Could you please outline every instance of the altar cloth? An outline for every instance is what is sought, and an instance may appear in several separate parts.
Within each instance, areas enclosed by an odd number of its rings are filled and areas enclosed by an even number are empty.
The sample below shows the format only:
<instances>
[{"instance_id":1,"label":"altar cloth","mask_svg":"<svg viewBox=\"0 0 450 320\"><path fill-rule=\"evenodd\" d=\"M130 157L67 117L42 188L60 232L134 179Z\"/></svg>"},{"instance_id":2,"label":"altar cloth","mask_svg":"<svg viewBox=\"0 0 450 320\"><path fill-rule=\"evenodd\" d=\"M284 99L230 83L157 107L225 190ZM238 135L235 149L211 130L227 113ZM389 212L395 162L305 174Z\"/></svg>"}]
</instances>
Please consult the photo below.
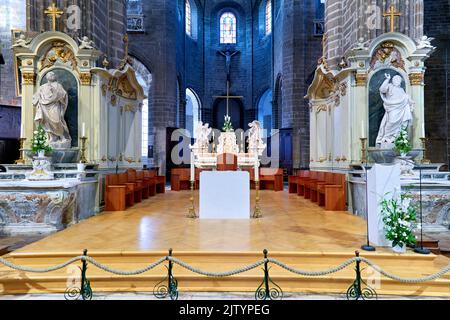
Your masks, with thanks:
<instances>
[{"instance_id":1,"label":"altar cloth","mask_svg":"<svg viewBox=\"0 0 450 320\"><path fill-rule=\"evenodd\" d=\"M250 219L250 177L247 171L205 171L200 173L200 219Z\"/></svg>"}]
</instances>

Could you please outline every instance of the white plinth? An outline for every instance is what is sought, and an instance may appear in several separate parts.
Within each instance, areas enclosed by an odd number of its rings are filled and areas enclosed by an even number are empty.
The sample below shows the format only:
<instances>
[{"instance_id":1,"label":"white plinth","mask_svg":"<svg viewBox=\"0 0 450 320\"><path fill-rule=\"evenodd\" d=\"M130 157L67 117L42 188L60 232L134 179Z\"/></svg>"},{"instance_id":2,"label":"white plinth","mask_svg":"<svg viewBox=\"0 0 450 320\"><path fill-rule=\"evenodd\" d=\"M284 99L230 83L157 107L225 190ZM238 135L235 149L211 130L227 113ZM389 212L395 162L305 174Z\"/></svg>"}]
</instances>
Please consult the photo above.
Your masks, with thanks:
<instances>
[{"instance_id":1,"label":"white plinth","mask_svg":"<svg viewBox=\"0 0 450 320\"><path fill-rule=\"evenodd\" d=\"M400 192L400 176L401 172L400 165L384 165L376 164L372 169L368 171L367 177L368 183L368 212L369 234L369 241L376 246L389 246L389 242L385 239L384 225L381 214L381 206L380 204L383 199L391 199L393 195Z\"/></svg>"},{"instance_id":2,"label":"white plinth","mask_svg":"<svg viewBox=\"0 0 450 320\"><path fill-rule=\"evenodd\" d=\"M206 171L200 173L200 219L250 219L250 180L249 173L245 171L229 172L210 172Z\"/></svg>"}]
</instances>

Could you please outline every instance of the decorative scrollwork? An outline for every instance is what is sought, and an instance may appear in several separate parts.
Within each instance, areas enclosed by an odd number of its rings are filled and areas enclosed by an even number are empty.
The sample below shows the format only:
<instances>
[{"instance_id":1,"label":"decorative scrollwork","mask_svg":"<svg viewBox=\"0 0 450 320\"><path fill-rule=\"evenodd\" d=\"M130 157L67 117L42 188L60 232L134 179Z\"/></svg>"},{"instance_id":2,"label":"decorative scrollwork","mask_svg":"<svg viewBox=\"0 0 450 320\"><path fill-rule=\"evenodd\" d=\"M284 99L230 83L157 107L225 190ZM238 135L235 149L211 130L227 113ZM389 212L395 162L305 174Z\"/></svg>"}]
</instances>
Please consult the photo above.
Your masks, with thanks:
<instances>
[{"instance_id":1,"label":"decorative scrollwork","mask_svg":"<svg viewBox=\"0 0 450 320\"><path fill-rule=\"evenodd\" d=\"M255 299L258 300L281 300L283 297L283 292L280 286L273 282L270 278L268 279L267 280L266 277L257 289L255 293Z\"/></svg>"},{"instance_id":2,"label":"decorative scrollwork","mask_svg":"<svg viewBox=\"0 0 450 320\"><path fill-rule=\"evenodd\" d=\"M263 273L264 271L264 277L263 281L260 285L255 292L255 300L281 300L283 297L283 292L280 286L279 286L274 282L270 279L269 272L270 268L268 266L269 259L268 258L268 252L266 248L263 252L265 261L264 266Z\"/></svg>"},{"instance_id":3,"label":"decorative scrollwork","mask_svg":"<svg viewBox=\"0 0 450 320\"><path fill-rule=\"evenodd\" d=\"M153 292L154 296L159 299L164 299L169 296L172 300L178 300L178 281L174 278L172 270L173 270L173 262L171 259L173 250L171 248L167 257L169 261L168 266L165 267L168 271L168 276L163 280L155 285Z\"/></svg>"},{"instance_id":4,"label":"decorative scrollwork","mask_svg":"<svg viewBox=\"0 0 450 320\"><path fill-rule=\"evenodd\" d=\"M361 260L356 260L356 266L355 270L356 274L356 278L352 284L348 289L346 295L348 300L357 300L361 299L363 300L374 299L378 298L376 291L369 286L362 280L361 273ZM356 251L356 257L359 258L359 253L360 252Z\"/></svg>"},{"instance_id":5,"label":"decorative scrollwork","mask_svg":"<svg viewBox=\"0 0 450 320\"><path fill-rule=\"evenodd\" d=\"M170 274L170 275L155 285L153 292L153 294L156 298L160 299L164 299L168 297L172 300L177 300L179 295L178 290L178 281ZM166 267L170 273L170 268Z\"/></svg>"}]
</instances>

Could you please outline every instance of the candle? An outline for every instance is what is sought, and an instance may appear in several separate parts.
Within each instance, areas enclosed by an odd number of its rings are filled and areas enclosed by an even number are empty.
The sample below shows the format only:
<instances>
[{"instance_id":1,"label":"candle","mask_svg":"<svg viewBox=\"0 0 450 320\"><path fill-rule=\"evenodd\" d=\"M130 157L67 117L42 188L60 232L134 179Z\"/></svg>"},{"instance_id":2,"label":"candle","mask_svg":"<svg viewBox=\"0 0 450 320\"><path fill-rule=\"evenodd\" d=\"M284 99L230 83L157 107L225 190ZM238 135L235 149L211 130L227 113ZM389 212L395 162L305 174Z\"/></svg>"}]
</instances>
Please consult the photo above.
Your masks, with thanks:
<instances>
[{"instance_id":1,"label":"candle","mask_svg":"<svg viewBox=\"0 0 450 320\"><path fill-rule=\"evenodd\" d=\"M86 126L85 128L85 124L83 121L82 126L82 137L86 137L86 131L85 133Z\"/></svg>"},{"instance_id":2,"label":"candle","mask_svg":"<svg viewBox=\"0 0 450 320\"><path fill-rule=\"evenodd\" d=\"M257 162L255 164L255 181L258 182L259 182L259 170L258 159Z\"/></svg>"},{"instance_id":3,"label":"candle","mask_svg":"<svg viewBox=\"0 0 450 320\"><path fill-rule=\"evenodd\" d=\"M425 138L426 136L425 128L425 124L423 122L422 127L422 137Z\"/></svg>"},{"instance_id":4,"label":"candle","mask_svg":"<svg viewBox=\"0 0 450 320\"><path fill-rule=\"evenodd\" d=\"M24 138L24 130L23 123L21 123L21 127L20 138Z\"/></svg>"},{"instance_id":5,"label":"candle","mask_svg":"<svg viewBox=\"0 0 450 320\"><path fill-rule=\"evenodd\" d=\"M364 121L361 121L361 138L365 138L366 136L365 128L364 125Z\"/></svg>"},{"instance_id":6,"label":"candle","mask_svg":"<svg viewBox=\"0 0 450 320\"><path fill-rule=\"evenodd\" d=\"M190 181L195 181L195 173L194 158L194 154L192 150L191 151L191 159L190 170L191 168L190 173Z\"/></svg>"}]
</instances>

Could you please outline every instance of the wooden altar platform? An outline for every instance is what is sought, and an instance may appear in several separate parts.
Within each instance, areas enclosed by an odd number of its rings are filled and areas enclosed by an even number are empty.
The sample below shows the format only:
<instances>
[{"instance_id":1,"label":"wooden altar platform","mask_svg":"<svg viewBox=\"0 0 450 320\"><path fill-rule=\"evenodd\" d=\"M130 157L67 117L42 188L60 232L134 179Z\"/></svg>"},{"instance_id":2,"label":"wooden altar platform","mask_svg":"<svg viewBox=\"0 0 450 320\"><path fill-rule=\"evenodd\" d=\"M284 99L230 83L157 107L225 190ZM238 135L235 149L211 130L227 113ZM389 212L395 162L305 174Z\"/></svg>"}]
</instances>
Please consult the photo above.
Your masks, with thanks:
<instances>
[{"instance_id":1,"label":"wooden altar platform","mask_svg":"<svg viewBox=\"0 0 450 320\"><path fill-rule=\"evenodd\" d=\"M189 192L168 192L150 199L124 212L106 212L16 251L5 257L18 264L35 267L46 267L60 263L81 254L83 249L88 249L90 256L111 267L125 270L138 269L166 255L169 248L173 248L175 257L208 271L224 271L238 268L262 259L262 249L268 249L270 257L275 258L293 267L308 270L321 270L336 266L352 256L365 240L365 221L346 212L327 212L316 205L297 196L283 192L261 191L263 219L254 220L193 220L186 217L189 203ZM404 255L396 255L386 248L380 248L374 253L361 253L387 271L406 277L418 277L434 273L449 263L450 259L436 255L423 256L409 252ZM354 265L332 275L313 278L298 276L275 266L270 271L273 279L287 292L344 293L354 280ZM17 294L21 293L64 292L69 271L65 269L56 272L41 274L18 272L0 266L0 293ZM207 278L175 266L174 273L179 282L179 291L254 291L261 283L263 274L261 268L229 278ZM94 291L152 291L154 285L165 277L166 268L162 265L140 276L119 276L108 274L91 265L87 271ZM382 277L377 293L384 294L439 296L450 296L450 274L442 279L424 284L402 284Z\"/></svg>"}]
</instances>

